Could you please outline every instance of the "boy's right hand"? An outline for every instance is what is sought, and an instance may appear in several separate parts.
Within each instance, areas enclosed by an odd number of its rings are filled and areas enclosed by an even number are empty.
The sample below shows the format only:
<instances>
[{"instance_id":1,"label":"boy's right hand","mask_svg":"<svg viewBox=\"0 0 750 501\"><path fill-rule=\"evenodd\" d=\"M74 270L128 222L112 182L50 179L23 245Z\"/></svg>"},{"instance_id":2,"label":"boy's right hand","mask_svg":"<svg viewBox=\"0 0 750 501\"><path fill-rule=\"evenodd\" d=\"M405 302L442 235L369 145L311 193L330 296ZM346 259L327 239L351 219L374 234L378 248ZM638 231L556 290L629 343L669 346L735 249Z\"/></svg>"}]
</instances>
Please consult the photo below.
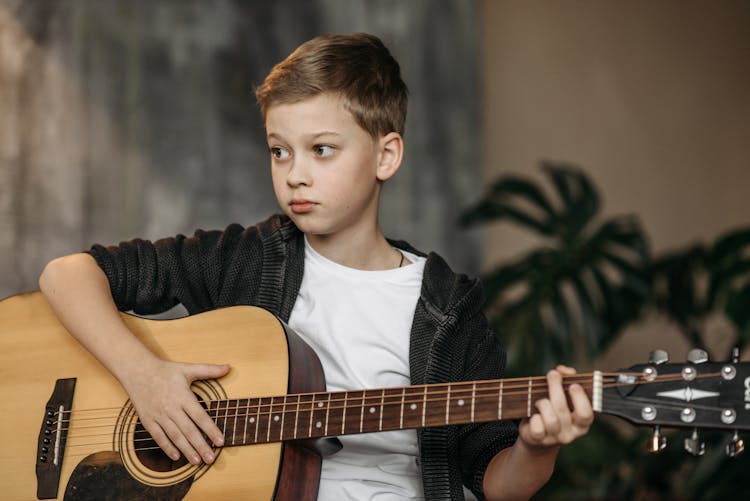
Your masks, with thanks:
<instances>
[{"instance_id":1,"label":"boy's right hand","mask_svg":"<svg viewBox=\"0 0 750 501\"><path fill-rule=\"evenodd\" d=\"M173 362L149 356L119 380L130 397L144 427L165 453L174 460L178 460L181 452L191 463L198 464L202 460L207 463L212 463L214 459L213 451L204 438L203 433L217 446L222 446L224 441L223 435L191 390L190 385L194 380L218 378L225 375L229 370L229 365L194 364Z\"/></svg>"}]
</instances>

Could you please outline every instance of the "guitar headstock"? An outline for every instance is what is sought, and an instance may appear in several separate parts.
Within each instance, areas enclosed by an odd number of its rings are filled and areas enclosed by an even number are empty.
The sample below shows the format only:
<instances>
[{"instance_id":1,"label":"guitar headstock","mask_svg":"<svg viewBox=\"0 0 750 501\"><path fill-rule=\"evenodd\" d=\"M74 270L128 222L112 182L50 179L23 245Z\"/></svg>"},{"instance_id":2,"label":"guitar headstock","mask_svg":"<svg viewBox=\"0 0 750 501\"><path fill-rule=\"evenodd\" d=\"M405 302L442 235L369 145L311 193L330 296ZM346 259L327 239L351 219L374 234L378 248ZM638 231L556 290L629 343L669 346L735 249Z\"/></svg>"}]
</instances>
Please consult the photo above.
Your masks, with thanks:
<instances>
[{"instance_id":1,"label":"guitar headstock","mask_svg":"<svg viewBox=\"0 0 750 501\"><path fill-rule=\"evenodd\" d=\"M735 432L726 453L734 456L743 450L743 442L738 437L738 431L750 430L750 362L739 362L737 351L730 362L710 362L705 352L701 350L691 350L686 363L669 363L666 353L660 350L652 353L649 363L635 365L623 370L605 375L602 394L602 412L621 417L637 425L655 426L655 430L649 448L653 453L663 449L665 442L659 431L660 426L693 429L693 435L684 442L687 451L698 455L703 453L703 446L698 437L698 429L725 429Z\"/></svg>"}]
</instances>

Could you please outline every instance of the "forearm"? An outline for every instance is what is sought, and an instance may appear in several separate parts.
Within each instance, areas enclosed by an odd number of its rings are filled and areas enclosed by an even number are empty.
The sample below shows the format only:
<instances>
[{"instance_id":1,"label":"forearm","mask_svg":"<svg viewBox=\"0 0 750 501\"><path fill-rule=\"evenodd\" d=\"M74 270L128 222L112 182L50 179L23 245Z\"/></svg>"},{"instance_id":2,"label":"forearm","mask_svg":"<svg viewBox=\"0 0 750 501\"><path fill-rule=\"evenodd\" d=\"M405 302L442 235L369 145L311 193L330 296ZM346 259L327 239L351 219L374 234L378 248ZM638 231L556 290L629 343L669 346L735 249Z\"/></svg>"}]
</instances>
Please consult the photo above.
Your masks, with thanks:
<instances>
[{"instance_id":1,"label":"forearm","mask_svg":"<svg viewBox=\"0 0 750 501\"><path fill-rule=\"evenodd\" d=\"M107 278L90 255L81 253L59 258L48 264L39 279L40 288L61 322L72 335L89 351L121 382L128 374L128 370L134 365L127 362L137 360L142 363L154 357L150 351L130 332L120 316L111 294Z\"/></svg>"},{"instance_id":2,"label":"forearm","mask_svg":"<svg viewBox=\"0 0 750 501\"><path fill-rule=\"evenodd\" d=\"M553 471L556 458L560 446L539 447L527 445L519 438L513 446L498 453L490 462L485 472L483 483L483 488L486 499L492 501L527 500L539 490L549 479Z\"/></svg>"}]
</instances>

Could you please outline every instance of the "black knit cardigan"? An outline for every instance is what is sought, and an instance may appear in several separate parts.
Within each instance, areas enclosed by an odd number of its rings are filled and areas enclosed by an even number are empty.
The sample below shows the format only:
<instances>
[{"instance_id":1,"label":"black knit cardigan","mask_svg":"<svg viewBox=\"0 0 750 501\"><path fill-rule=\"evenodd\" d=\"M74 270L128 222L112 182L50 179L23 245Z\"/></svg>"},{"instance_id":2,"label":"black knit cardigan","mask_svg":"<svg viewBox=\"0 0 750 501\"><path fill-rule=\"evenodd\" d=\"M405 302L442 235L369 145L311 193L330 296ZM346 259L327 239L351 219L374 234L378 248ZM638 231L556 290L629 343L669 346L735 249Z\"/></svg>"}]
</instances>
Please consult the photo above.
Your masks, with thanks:
<instances>
[{"instance_id":1,"label":"black knit cardigan","mask_svg":"<svg viewBox=\"0 0 750 501\"><path fill-rule=\"evenodd\" d=\"M288 321L302 281L304 261L304 236L287 217L278 215L247 229L234 223L222 231L196 231L193 237L177 236L151 242L138 239L108 247L95 245L89 251L108 277L115 302L120 310L146 314L162 312L181 302L191 315L214 308L244 304L259 306ZM412 385L500 378L505 364L505 353L496 336L489 328L481 311L482 294L479 282L453 272L439 255L431 252L427 257L422 286L411 330L409 360ZM424 492L427 500L464 500L462 483L483 500L482 484L484 472L489 462L500 450L513 444L517 436L517 425L510 420L493 423L426 428L417 431ZM404 242L392 241L393 245L413 253L423 255Z\"/></svg>"}]
</instances>

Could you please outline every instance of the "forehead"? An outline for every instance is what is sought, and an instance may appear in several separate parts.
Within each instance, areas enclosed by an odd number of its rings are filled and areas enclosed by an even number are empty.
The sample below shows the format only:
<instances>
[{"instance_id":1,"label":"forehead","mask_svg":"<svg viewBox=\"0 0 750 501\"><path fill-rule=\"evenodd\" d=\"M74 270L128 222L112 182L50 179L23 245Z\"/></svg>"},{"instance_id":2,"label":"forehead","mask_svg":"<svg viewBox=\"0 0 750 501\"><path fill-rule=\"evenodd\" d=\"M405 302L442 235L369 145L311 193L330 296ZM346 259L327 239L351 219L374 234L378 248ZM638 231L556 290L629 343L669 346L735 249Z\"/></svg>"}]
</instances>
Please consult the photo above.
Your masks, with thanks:
<instances>
[{"instance_id":1,"label":"forehead","mask_svg":"<svg viewBox=\"0 0 750 501\"><path fill-rule=\"evenodd\" d=\"M346 108L344 99L337 94L324 93L290 103L281 103L270 106L266 112L266 130L268 135L302 135L315 134L322 130L328 130L342 134L366 133L358 124L351 112Z\"/></svg>"}]
</instances>

